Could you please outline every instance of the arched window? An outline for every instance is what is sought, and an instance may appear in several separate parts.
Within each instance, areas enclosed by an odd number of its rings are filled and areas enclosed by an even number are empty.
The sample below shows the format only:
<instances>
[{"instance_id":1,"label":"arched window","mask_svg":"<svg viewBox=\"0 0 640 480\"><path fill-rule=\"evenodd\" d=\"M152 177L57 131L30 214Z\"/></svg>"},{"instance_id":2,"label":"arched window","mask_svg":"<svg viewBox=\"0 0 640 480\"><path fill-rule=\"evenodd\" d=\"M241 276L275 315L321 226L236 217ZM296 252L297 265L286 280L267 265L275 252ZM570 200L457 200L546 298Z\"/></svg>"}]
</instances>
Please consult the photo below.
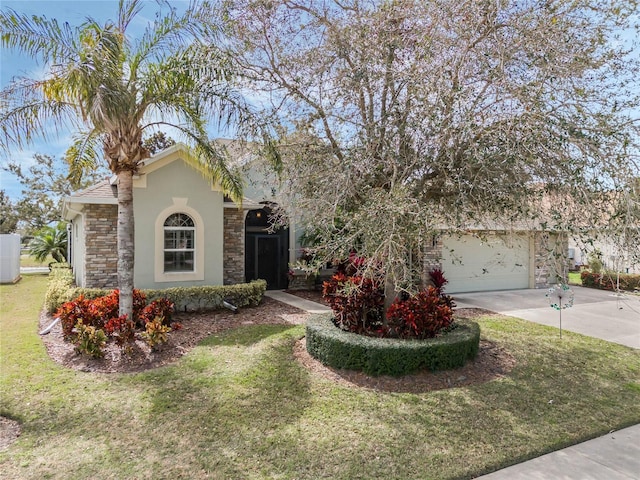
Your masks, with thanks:
<instances>
[{"instance_id":1,"label":"arched window","mask_svg":"<svg viewBox=\"0 0 640 480\"><path fill-rule=\"evenodd\" d=\"M164 225L164 272L193 272L195 268L195 253L196 247L195 243L196 233L195 223L189 215L182 213L175 213L166 218Z\"/></svg>"}]
</instances>

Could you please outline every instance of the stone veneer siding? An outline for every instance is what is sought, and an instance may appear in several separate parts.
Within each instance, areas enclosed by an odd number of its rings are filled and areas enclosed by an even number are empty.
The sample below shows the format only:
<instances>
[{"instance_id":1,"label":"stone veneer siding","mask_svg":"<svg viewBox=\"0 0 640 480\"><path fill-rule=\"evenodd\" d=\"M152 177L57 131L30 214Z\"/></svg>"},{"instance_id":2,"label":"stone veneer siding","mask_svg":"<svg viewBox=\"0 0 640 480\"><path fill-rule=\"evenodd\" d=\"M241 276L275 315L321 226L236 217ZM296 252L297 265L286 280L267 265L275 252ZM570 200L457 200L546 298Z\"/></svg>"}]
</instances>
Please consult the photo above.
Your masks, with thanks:
<instances>
[{"instance_id":1,"label":"stone veneer siding","mask_svg":"<svg viewBox=\"0 0 640 480\"><path fill-rule=\"evenodd\" d=\"M434 269L442 269L442 254L443 244L442 235L433 235L429 240L423 244L421 261L422 261L422 286L432 285L429 273Z\"/></svg>"},{"instance_id":2,"label":"stone veneer siding","mask_svg":"<svg viewBox=\"0 0 640 480\"><path fill-rule=\"evenodd\" d=\"M117 205L86 204L84 211L85 251L84 285L88 288L117 288Z\"/></svg>"},{"instance_id":3,"label":"stone veneer siding","mask_svg":"<svg viewBox=\"0 0 640 480\"><path fill-rule=\"evenodd\" d=\"M567 236L555 233L545 232L535 232L534 241L534 248L535 288L544 288L557 283L559 277L567 279L568 269L568 240Z\"/></svg>"},{"instance_id":4,"label":"stone veneer siding","mask_svg":"<svg viewBox=\"0 0 640 480\"><path fill-rule=\"evenodd\" d=\"M225 285L241 283L245 283L245 257L244 253L245 235L245 211L235 208L224 208L223 227L223 281Z\"/></svg>"}]
</instances>

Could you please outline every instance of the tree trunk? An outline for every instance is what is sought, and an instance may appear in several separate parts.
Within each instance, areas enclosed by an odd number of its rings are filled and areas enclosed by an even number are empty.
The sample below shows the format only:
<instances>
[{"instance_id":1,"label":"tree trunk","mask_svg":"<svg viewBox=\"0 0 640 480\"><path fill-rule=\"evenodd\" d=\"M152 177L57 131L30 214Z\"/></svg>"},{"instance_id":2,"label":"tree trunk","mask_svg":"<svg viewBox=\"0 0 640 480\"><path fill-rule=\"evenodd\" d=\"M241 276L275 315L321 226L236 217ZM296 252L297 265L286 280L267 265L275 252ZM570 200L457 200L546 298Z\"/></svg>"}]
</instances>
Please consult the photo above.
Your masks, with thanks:
<instances>
[{"instance_id":1,"label":"tree trunk","mask_svg":"<svg viewBox=\"0 0 640 480\"><path fill-rule=\"evenodd\" d=\"M124 170L118 173L118 213L117 236L117 253L118 257L117 268L118 287L120 291L119 298L119 315L127 315L128 319L133 319L133 299L134 277L134 221L133 198L133 175L131 171Z\"/></svg>"},{"instance_id":2,"label":"tree trunk","mask_svg":"<svg viewBox=\"0 0 640 480\"><path fill-rule=\"evenodd\" d=\"M388 272L385 276L384 292L385 296L384 305L383 319L383 323L386 327L387 323L387 312L389 308L394 301L396 297L396 289L391 275Z\"/></svg>"}]
</instances>

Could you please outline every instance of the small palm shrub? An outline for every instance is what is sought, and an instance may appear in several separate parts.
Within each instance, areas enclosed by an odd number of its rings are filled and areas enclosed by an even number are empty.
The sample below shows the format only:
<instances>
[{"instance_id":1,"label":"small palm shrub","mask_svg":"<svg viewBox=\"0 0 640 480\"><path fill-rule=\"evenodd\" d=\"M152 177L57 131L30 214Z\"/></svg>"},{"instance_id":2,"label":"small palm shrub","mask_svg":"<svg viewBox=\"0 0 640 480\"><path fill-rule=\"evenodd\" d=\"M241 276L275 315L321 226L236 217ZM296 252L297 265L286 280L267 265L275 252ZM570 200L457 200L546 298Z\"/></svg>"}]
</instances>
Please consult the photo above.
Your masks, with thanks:
<instances>
[{"instance_id":1,"label":"small palm shrub","mask_svg":"<svg viewBox=\"0 0 640 480\"><path fill-rule=\"evenodd\" d=\"M56 262L67 262L67 235L66 223L60 221L55 227L46 226L39 230L29 244L28 247L29 254L34 257L37 262L42 262L50 255L54 258Z\"/></svg>"}]
</instances>

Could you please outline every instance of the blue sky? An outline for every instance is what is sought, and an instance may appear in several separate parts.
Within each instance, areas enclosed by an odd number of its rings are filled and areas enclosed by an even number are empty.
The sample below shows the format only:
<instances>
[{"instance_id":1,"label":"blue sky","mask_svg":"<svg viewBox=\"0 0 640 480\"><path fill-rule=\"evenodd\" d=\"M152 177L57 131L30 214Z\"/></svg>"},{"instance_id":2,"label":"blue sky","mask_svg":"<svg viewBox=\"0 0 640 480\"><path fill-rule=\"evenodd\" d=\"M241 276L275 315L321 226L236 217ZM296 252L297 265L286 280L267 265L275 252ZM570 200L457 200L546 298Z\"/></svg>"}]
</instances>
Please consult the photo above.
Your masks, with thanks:
<instances>
[{"instance_id":1,"label":"blue sky","mask_svg":"<svg viewBox=\"0 0 640 480\"><path fill-rule=\"evenodd\" d=\"M68 22L73 26L79 25L88 17L92 17L101 22L115 18L118 6L118 0L0 0L0 6L3 10L8 8L29 15L42 15L50 19L56 19L60 22ZM57 158L61 158L71 141L71 131L62 131L57 138L53 137L46 141L38 139L34 144L23 150L16 149L11 151L8 157L4 154L0 158L0 162L3 166L9 160L14 161L26 166L31 164L35 153L47 154ZM0 51L0 81L3 89L14 76L24 76L32 78L41 77L43 70L43 65L37 63L30 58L2 47ZM151 0L146 2L142 11L135 19L137 23L130 26L129 33L134 34L142 32L147 24L153 20L159 8L155 1ZM21 187L12 175L0 169L0 189L4 190L13 201L20 196ZM171 0L171 5L179 9L186 9L188 0Z\"/></svg>"}]
</instances>

